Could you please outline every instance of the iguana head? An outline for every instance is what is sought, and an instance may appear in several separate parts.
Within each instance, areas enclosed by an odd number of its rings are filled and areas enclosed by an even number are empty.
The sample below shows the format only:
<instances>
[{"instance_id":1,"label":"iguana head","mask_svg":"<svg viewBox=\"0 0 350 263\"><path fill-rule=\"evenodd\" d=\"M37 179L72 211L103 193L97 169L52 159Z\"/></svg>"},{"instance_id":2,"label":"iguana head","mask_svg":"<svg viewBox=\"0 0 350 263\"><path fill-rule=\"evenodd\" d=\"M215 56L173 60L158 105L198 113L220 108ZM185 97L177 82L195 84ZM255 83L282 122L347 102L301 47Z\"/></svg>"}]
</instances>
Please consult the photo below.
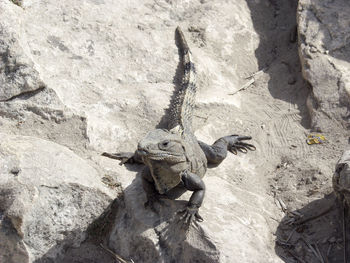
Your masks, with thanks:
<instances>
[{"instance_id":1,"label":"iguana head","mask_svg":"<svg viewBox=\"0 0 350 263\"><path fill-rule=\"evenodd\" d=\"M176 163L185 162L186 160L185 150L182 139L179 133L178 133L163 129L157 129L150 132L139 142L137 152L141 155L143 159L149 160L160 161L165 161L169 163Z\"/></svg>"}]
</instances>

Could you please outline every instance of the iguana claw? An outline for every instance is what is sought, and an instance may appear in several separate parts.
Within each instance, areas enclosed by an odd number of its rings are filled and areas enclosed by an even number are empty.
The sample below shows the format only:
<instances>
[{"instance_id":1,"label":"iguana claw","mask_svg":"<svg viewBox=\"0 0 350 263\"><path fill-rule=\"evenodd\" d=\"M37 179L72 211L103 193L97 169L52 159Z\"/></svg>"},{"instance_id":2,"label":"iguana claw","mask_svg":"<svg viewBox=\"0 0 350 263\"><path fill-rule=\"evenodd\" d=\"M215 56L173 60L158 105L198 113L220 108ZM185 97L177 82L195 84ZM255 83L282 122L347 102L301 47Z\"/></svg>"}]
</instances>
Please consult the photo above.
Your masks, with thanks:
<instances>
[{"instance_id":1,"label":"iguana claw","mask_svg":"<svg viewBox=\"0 0 350 263\"><path fill-rule=\"evenodd\" d=\"M185 224L189 225L195 220L199 222L203 222L205 220L199 215L198 211L198 207L194 206L188 206L184 209L179 211L178 214L183 214L183 217L182 215L181 220L183 220Z\"/></svg>"},{"instance_id":2,"label":"iguana claw","mask_svg":"<svg viewBox=\"0 0 350 263\"><path fill-rule=\"evenodd\" d=\"M249 140L253 138L250 136L245 136L233 135L231 136L230 137L231 141L229 143L228 149L231 153L236 154L237 154L237 151L239 151L243 153L247 153L249 151L247 150L254 151L256 150L256 147L254 145L247 143L242 142L242 140Z\"/></svg>"}]
</instances>

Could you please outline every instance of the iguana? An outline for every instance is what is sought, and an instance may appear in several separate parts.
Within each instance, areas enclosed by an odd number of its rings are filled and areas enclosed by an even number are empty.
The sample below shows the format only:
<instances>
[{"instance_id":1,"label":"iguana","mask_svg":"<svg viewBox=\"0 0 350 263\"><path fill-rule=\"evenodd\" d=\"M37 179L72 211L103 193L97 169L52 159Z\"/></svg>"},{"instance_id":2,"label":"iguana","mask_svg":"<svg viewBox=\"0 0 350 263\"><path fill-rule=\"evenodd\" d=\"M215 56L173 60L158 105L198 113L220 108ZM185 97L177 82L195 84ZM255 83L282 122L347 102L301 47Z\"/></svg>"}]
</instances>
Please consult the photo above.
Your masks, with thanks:
<instances>
[{"instance_id":1,"label":"iguana","mask_svg":"<svg viewBox=\"0 0 350 263\"><path fill-rule=\"evenodd\" d=\"M147 195L147 201L144 207L149 207L154 211L154 204L161 198L167 197L173 199L177 198L187 190L193 192L188 203L186 208L183 210L185 222L190 223L195 219L199 221L203 220L198 211L203 201L205 193L205 185L202 179L206 172L208 164L218 165L227 157L227 150L235 154L239 151L246 153L249 150L256 150L254 145L242 142L244 140L250 140L251 136L244 136L232 135L223 137L214 142L211 146L202 142L198 141L194 134L192 126L192 118L196 92L196 70L191 58L191 54L183 33L178 26L176 31L184 71L181 86L175 95L170 108L168 129L156 129L148 133L138 144L137 150L133 153L104 153L101 155L116 159L121 160L121 164L138 162L146 165L142 172L143 187Z\"/></svg>"}]
</instances>

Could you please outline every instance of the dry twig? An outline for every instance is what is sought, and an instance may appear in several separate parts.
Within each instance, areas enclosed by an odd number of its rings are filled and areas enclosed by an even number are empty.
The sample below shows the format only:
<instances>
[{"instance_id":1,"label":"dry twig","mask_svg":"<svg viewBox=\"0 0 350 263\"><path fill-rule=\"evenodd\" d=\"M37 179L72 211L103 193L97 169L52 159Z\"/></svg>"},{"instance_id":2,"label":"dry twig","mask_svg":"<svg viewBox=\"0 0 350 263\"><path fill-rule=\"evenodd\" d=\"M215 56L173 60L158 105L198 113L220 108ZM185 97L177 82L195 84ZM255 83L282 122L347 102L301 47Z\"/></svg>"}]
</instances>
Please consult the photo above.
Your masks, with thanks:
<instances>
[{"instance_id":1,"label":"dry twig","mask_svg":"<svg viewBox=\"0 0 350 263\"><path fill-rule=\"evenodd\" d=\"M319 259L321 263L324 263L322 255L319 254L311 244L307 241L306 240L305 238L301 237L301 238L304 242L306 244L316 257L317 258Z\"/></svg>"},{"instance_id":2,"label":"dry twig","mask_svg":"<svg viewBox=\"0 0 350 263\"><path fill-rule=\"evenodd\" d=\"M253 77L263 72L269 68L267 67L264 68L252 74L245 78L246 79L252 78Z\"/></svg>"},{"instance_id":3,"label":"dry twig","mask_svg":"<svg viewBox=\"0 0 350 263\"><path fill-rule=\"evenodd\" d=\"M321 262L321 263L325 263L324 260L323 256L320 250L319 249L318 245L316 244L318 243L315 243L315 247L318 254L320 258Z\"/></svg>"},{"instance_id":4,"label":"dry twig","mask_svg":"<svg viewBox=\"0 0 350 263\"><path fill-rule=\"evenodd\" d=\"M328 245L330 246L328 247L326 256L328 257L330 253L332 247L332 243Z\"/></svg>"},{"instance_id":5,"label":"dry twig","mask_svg":"<svg viewBox=\"0 0 350 263\"><path fill-rule=\"evenodd\" d=\"M229 95L234 95L241 91L246 89L247 88L252 84L255 82L254 78L253 78L246 83L239 89L236 91L232 93L227 94Z\"/></svg>"},{"instance_id":6,"label":"dry twig","mask_svg":"<svg viewBox=\"0 0 350 263\"><path fill-rule=\"evenodd\" d=\"M296 227L294 228L293 229L289 235L286 241L287 242L289 242L290 239L296 230L298 228Z\"/></svg>"},{"instance_id":7,"label":"dry twig","mask_svg":"<svg viewBox=\"0 0 350 263\"><path fill-rule=\"evenodd\" d=\"M132 259L130 262L129 262L125 260L114 252L106 247L101 243L100 242L100 246L105 250L114 256L117 261L123 263L134 263Z\"/></svg>"},{"instance_id":8,"label":"dry twig","mask_svg":"<svg viewBox=\"0 0 350 263\"><path fill-rule=\"evenodd\" d=\"M301 263L306 263L306 261L305 261L293 253L294 252L288 251L289 254L296 259Z\"/></svg>"}]
</instances>

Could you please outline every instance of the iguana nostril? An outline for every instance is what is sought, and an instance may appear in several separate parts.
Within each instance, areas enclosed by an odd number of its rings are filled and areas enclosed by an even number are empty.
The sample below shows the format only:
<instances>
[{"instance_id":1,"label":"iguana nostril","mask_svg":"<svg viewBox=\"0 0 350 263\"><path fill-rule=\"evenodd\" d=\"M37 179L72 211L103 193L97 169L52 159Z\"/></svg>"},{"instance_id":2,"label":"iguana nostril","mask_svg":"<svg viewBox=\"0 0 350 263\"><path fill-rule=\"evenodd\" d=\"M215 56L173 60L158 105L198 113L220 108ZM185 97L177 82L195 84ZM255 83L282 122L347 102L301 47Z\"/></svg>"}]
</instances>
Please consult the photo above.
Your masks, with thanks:
<instances>
[{"instance_id":1,"label":"iguana nostril","mask_svg":"<svg viewBox=\"0 0 350 263\"><path fill-rule=\"evenodd\" d=\"M148 153L149 149L149 147L145 145L143 145L140 143L139 142L137 150L141 153Z\"/></svg>"}]
</instances>

